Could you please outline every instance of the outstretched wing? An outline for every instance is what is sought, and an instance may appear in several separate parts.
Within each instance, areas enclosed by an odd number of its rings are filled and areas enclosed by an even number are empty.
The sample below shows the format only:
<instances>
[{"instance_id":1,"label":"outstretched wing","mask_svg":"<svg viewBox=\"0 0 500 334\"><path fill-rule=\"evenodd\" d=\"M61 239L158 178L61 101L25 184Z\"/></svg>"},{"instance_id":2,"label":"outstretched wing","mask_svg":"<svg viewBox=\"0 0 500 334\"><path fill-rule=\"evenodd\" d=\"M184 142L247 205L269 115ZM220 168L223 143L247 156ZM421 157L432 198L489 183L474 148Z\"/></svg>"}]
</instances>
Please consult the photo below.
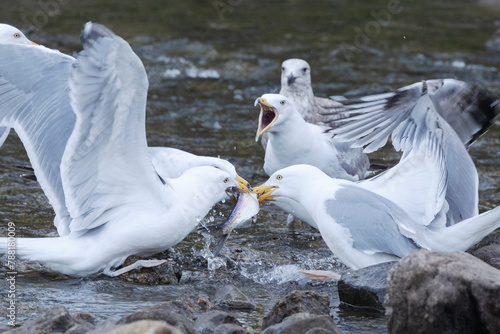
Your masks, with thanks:
<instances>
[{"instance_id":1,"label":"outstretched wing","mask_svg":"<svg viewBox=\"0 0 500 334\"><path fill-rule=\"evenodd\" d=\"M403 87L394 92L368 96L357 99L343 99L339 101L345 106L344 114L349 118L338 120L332 120L331 125L335 128L331 131L337 134L339 138L356 139L356 145L361 146L368 145L364 152L373 152L385 144L389 135L402 120L407 119L419 98L424 95L429 95L435 103L439 105L438 112L452 127L467 147L472 143L491 126L500 113L499 101L485 91L463 82L452 79L429 80Z\"/></svg>"},{"instance_id":2,"label":"outstretched wing","mask_svg":"<svg viewBox=\"0 0 500 334\"><path fill-rule=\"evenodd\" d=\"M57 51L40 46L8 44L0 44L0 127L0 132L5 131L0 136L0 145L8 134L10 128L14 128L23 143L35 172L36 177L56 214L55 223L60 235L69 234L69 214L66 208L60 173L60 163L68 139L73 129L75 116L70 107L68 81L71 69L76 60Z\"/></svg>"},{"instance_id":3,"label":"outstretched wing","mask_svg":"<svg viewBox=\"0 0 500 334\"><path fill-rule=\"evenodd\" d=\"M448 170L444 152L443 131L440 127L440 120L433 112L427 112L428 123L435 122L434 129L427 131L419 145L415 147L395 166L378 175L358 184L363 188L374 192L388 199L402 208L409 214L413 221L425 226L431 224L443 208L448 185ZM419 108L431 108L434 106L427 95L419 100Z\"/></svg>"},{"instance_id":4,"label":"outstretched wing","mask_svg":"<svg viewBox=\"0 0 500 334\"><path fill-rule=\"evenodd\" d=\"M446 224L450 225L478 214L478 178L477 171L471 158L461 141L448 123L441 118L439 111L439 106L430 95L424 95L418 99L406 117L398 124L391 124L389 127L394 129L392 133L392 141L395 148L404 152L400 162L396 166L370 181L366 182L363 186L371 190L378 189L378 193L398 204L416 217L421 217L421 223L426 225L432 222L431 218L439 213L443 203L441 196L444 192L449 209L446 213L447 219Z\"/></svg>"},{"instance_id":5,"label":"outstretched wing","mask_svg":"<svg viewBox=\"0 0 500 334\"><path fill-rule=\"evenodd\" d=\"M61 166L62 178L68 209L73 219L70 228L72 234L78 235L113 220L127 223L127 217L139 211L148 211L148 207L160 207L167 208L171 202L171 188L163 184L155 172L148 154L145 127L145 111L148 85L147 76L143 65L128 43L103 26L89 22L85 26L82 33L83 51L77 56L78 62L72 72L70 83L70 91L71 104L77 116L74 130L68 142Z\"/></svg>"}]
</instances>

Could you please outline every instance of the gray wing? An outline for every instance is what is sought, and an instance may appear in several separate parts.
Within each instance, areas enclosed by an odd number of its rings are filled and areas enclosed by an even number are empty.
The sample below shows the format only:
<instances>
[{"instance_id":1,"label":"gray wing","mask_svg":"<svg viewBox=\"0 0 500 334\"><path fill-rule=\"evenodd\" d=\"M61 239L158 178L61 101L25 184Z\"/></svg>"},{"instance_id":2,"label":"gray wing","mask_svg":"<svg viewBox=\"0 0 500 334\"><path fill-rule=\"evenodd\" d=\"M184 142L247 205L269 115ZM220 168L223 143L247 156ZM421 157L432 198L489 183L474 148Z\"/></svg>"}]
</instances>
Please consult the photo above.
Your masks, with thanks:
<instances>
[{"instance_id":1,"label":"gray wing","mask_svg":"<svg viewBox=\"0 0 500 334\"><path fill-rule=\"evenodd\" d=\"M11 127L0 127L0 147L2 146L9 134L11 129L9 128Z\"/></svg>"},{"instance_id":2,"label":"gray wing","mask_svg":"<svg viewBox=\"0 0 500 334\"><path fill-rule=\"evenodd\" d=\"M0 111L0 126L7 130L4 135L8 134L8 128L12 127L18 134L23 143L35 172L36 177L56 214L55 223L60 235L68 234L69 214L66 208L60 175L60 163L66 143L73 129L75 116L69 104L68 83L71 67L75 62L74 58L41 46L2 44L0 48Z\"/></svg>"},{"instance_id":3,"label":"gray wing","mask_svg":"<svg viewBox=\"0 0 500 334\"><path fill-rule=\"evenodd\" d=\"M88 22L82 31L83 51L77 56L78 62L72 72L70 83L70 93L71 105L77 117L74 130L67 144L61 166L61 174L68 209L73 219L70 226L72 235L78 235L112 221L127 223L127 217L147 212L152 213L151 208L167 209L171 203L171 188L161 182L152 165L147 148L145 125L145 112L148 84L146 72L142 63L126 41L114 34L104 26Z\"/></svg>"},{"instance_id":4,"label":"gray wing","mask_svg":"<svg viewBox=\"0 0 500 334\"><path fill-rule=\"evenodd\" d=\"M467 218L477 215L478 209L478 175L474 164L463 143L448 123L440 117L440 105L434 101L436 97L427 94L417 99L410 109L403 108L399 109L404 117L395 115L387 120L391 121L384 128L373 130L371 138L378 143L385 142L392 131L392 142L395 149L404 151L400 164L410 155L416 164L421 164L419 154L411 153L413 149L419 149L424 141L434 142L442 149L445 163L447 177L445 198L450 208L447 214L449 224L453 224ZM386 173L372 182L388 185L383 179L393 174L400 176L399 172L404 168L396 168ZM436 183L430 183L431 186L439 186L438 178L433 178ZM439 177L439 170L429 171ZM425 170L421 176L423 183L425 180ZM410 179L409 182L414 184L417 179ZM442 140L436 140L437 136L441 136ZM401 181L407 184L409 181ZM404 167L408 164L406 160Z\"/></svg>"},{"instance_id":5,"label":"gray wing","mask_svg":"<svg viewBox=\"0 0 500 334\"><path fill-rule=\"evenodd\" d=\"M339 224L348 229L351 235L354 248L367 253L383 252L401 257L417 247L412 240L402 235L399 229L399 223L402 222L408 223L411 219L401 208L382 197L374 193L360 189L354 186L348 186L335 192L335 199L325 201L326 212Z\"/></svg>"},{"instance_id":6,"label":"gray wing","mask_svg":"<svg viewBox=\"0 0 500 334\"><path fill-rule=\"evenodd\" d=\"M397 165L374 177L358 183L358 186L371 191L386 198L400 207L417 223L423 226L427 226L442 218L439 214L443 208L446 194L448 189L448 171L443 146L443 132L440 128L428 133L419 146L411 150ZM439 223L447 223L440 220Z\"/></svg>"},{"instance_id":7,"label":"gray wing","mask_svg":"<svg viewBox=\"0 0 500 334\"><path fill-rule=\"evenodd\" d=\"M337 155L339 162L341 166L348 174L358 178L358 180L364 179L367 171L370 166L369 160L367 156L363 151L362 148L352 148L350 143L333 140L333 144L337 151Z\"/></svg>"},{"instance_id":8,"label":"gray wing","mask_svg":"<svg viewBox=\"0 0 500 334\"><path fill-rule=\"evenodd\" d=\"M346 107L344 114L349 116L347 120L331 121L330 124L335 128L342 128L333 130L334 133L340 133L340 137L351 138L357 138L357 144L363 146L371 143L364 151L372 152L385 144L389 135L401 121L408 117L420 97L424 95L430 95L439 106L439 113L452 127L467 147L472 143L491 126L500 113L500 107L497 99L493 98L489 93L466 83L452 79L429 80L403 87L394 92L369 96L351 100L345 99L339 101Z\"/></svg>"}]
</instances>

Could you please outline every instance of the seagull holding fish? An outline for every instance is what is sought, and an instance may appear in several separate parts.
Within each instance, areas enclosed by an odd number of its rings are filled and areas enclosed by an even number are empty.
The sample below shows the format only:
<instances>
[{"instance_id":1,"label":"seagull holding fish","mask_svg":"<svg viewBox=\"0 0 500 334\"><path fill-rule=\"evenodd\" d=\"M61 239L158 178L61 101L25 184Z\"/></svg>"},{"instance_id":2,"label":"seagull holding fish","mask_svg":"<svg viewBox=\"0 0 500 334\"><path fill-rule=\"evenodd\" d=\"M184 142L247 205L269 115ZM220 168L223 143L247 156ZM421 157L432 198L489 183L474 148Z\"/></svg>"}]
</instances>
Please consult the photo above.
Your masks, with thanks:
<instances>
[{"instance_id":1,"label":"seagull holding fish","mask_svg":"<svg viewBox=\"0 0 500 334\"><path fill-rule=\"evenodd\" d=\"M76 116L70 104L70 91L69 83L72 67L79 62L75 58L41 46L34 46L17 28L4 24L0 24L0 60L0 124L5 140L12 126L18 134L25 147L36 177L55 212L54 223L60 236L69 235L71 219L67 206L61 178L60 166L66 144L75 126ZM198 156L175 148L159 147L149 147L148 151L152 164L159 177L163 179L178 177L189 168L200 166L214 166L232 174L236 173L234 166L226 160L213 157ZM238 176L239 182L249 184Z\"/></svg>"},{"instance_id":2,"label":"seagull holding fish","mask_svg":"<svg viewBox=\"0 0 500 334\"><path fill-rule=\"evenodd\" d=\"M42 69L27 76L22 66L11 71L12 77L0 76L0 110L13 112L2 115L0 125L14 127L24 144L42 188L58 214L58 231L67 232L59 237L41 238L17 238L16 257L38 261L52 269L73 276L86 276L100 273L115 276L142 266L155 266L165 261L141 260L125 268L117 269L130 255L148 256L160 252L180 242L198 223L215 203L227 197L226 190L235 187L248 192L247 183L236 174L233 167L227 170L209 165L189 168L176 178L162 177L155 169L147 146L145 128L145 111L148 83L144 66L126 42L103 26L88 22L82 32L83 50L76 59L45 48L23 47L26 53L43 52L42 62L23 64ZM40 147L60 130L70 132L69 139L54 147ZM68 93L70 107L76 116L75 122L65 122L67 98L57 98ZM27 93L15 84L33 82L33 100L25 98ZM52 156L60 161L60 167L47 166ZM7 238L0 238L0 250L7 251ZM39 123L50 123L32 131L29 125ZM22 55L13 53L9 57L22 59ZM55 85L41 79L49 76ZM1 45L1 51L13 46ZM67 216L61 216L60 212L67 212ZM37 101L36 95L44 95Z\"/></svg>"},{"instance_id":3,"label":"seagull holding fish","mask_svg":"<svg viewBox=\"0 0 500 334\"><path fill-rule=\"evenodd\" d=\"M372 179L356 182L331 178L316 167L305 165L298 165L285 168L276 172L262 185L252 190L257 193L260 201L270 200L286 211L317 227L330 249L345 264L355 269L400 258L415 248L422 248L443 251L465 251L500 226L500 207L477 216L477 173L474 168L472 175L467 175L470 171L469 163L452 165L455 160L450 155L467 153L461 139L435 109L439 107L427 93L419 98L410 110L411 117L405 117L407 121L394 126L392 135L393 145L402 148L404 152L402 159L397 165ZM463 176L473 181L465 183L476 193L453 193L456 189L449 189L450 172ZM466 196L467 209L473 210L470 218L460 220L460 214L467 214L449 204L459 196ZM470 203L476 203L476 209L471 207ZM386 122L383 129L391 125Z\"/></svg>"}]
</instances>

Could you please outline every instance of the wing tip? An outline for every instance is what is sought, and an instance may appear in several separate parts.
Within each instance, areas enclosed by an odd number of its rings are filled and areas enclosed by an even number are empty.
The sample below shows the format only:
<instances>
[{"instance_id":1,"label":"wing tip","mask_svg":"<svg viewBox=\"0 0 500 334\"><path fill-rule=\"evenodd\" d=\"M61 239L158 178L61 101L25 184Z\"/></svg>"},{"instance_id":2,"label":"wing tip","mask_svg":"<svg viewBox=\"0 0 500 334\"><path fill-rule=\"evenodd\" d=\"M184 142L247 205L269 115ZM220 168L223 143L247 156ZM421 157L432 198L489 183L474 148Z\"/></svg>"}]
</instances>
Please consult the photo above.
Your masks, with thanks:
<instances>
[{"instance_id":1,"label":"wing tip","mask_svg":"<svg viewBox=\"0 0 500 334\"><path fill-rule=\"evenodd\" d=\"M89 41L94 40L96 40L105 37L113 37L115 36L113 32L105 26L101 24L92 22L93 21L90 21L85 24L81 34L81 40L83 45L86 45Z\"/></svg>"}]
</instances>

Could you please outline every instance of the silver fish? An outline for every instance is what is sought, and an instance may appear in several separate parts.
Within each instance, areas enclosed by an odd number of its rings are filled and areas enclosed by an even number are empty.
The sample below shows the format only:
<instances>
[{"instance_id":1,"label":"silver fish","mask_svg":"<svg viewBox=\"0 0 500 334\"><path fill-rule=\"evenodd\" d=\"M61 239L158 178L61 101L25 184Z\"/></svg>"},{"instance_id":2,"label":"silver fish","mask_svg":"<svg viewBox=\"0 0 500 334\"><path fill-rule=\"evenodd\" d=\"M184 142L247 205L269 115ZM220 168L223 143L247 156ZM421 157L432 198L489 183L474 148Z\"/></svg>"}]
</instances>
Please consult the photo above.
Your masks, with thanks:
<instances>
[{"instance_id":1,"label":"silver fish","mask_svg":"<svg viewBox=\"0 0 500 334\"><path fill-rule=\"evenodd\" d=\"M215 225L208 226L198 229L202 231L208 229L208 233L215 237L215 244L213 252L215 258L219 253L233 229L234 229L251 219L259 212L259 202L256 194L238 190L236 204L228 219L224 223Z\"/></svg>"}]
</instances>

